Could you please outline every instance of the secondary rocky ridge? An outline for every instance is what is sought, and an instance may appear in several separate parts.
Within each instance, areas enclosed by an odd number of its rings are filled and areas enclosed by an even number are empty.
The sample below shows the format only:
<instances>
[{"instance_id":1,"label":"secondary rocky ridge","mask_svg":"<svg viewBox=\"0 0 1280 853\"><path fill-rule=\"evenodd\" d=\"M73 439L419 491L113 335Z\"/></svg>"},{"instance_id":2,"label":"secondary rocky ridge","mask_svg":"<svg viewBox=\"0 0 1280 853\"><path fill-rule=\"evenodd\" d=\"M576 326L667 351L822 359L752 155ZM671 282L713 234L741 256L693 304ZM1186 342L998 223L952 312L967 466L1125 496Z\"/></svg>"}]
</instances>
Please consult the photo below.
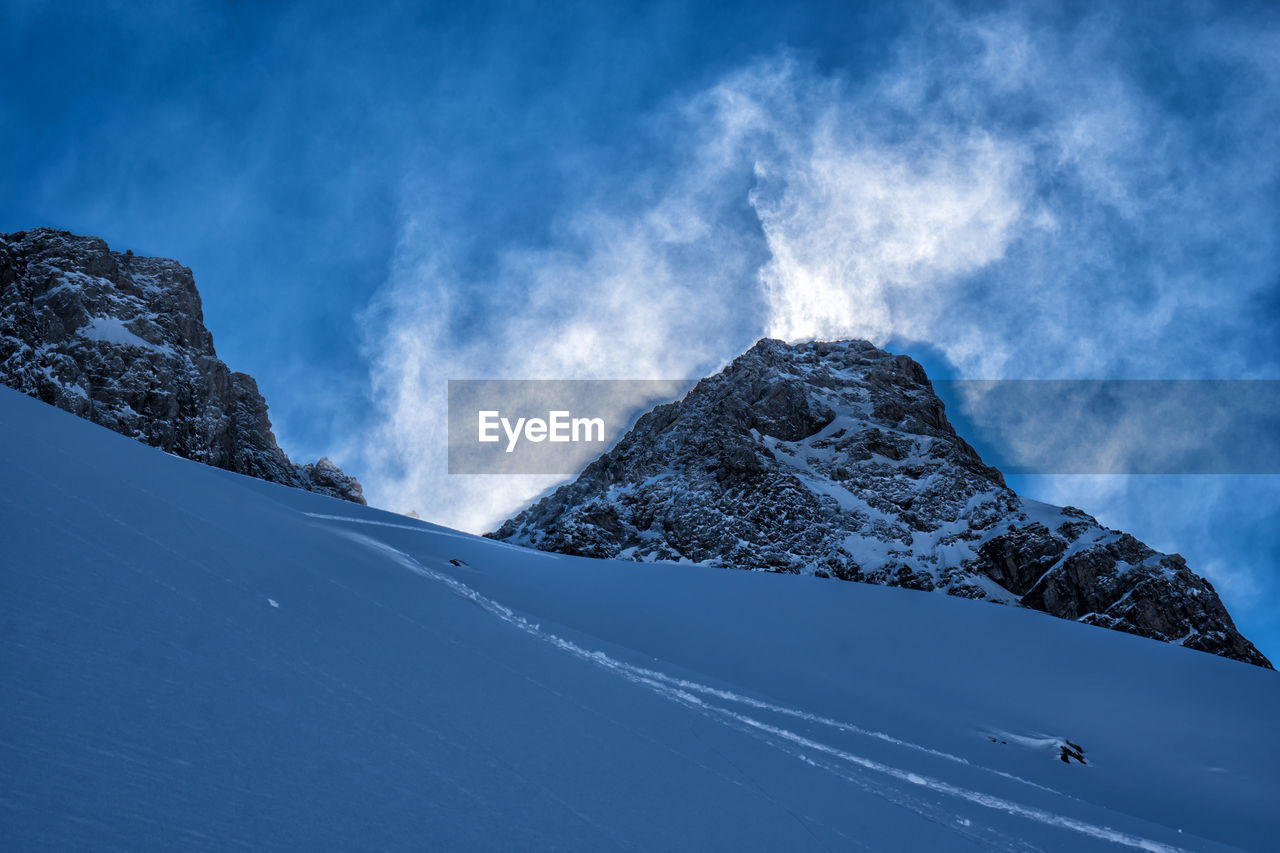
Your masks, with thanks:
<instances>
[{"instance_id":1,"label":"secondary rocky ridge","mask_svg":"<svg viewBox=\"0 0 1280 853\"><path fill-rule=\"evenodd\" d=\"M685 561L720 566L804 574L928 590L1026 607L1267 667L1271 664L1237 629L1210 582L1190 571L1180 555L1159 553L1125 532L1105 528L1079 508L1052 506L1018 497L954 430L922 367L907 356L890 354L865 341L795 344L764 339L721 372L698 383L682 400L656 407L578 477L487 534L494 538L561 553L644 561Z\"/></svg>"},{"instance_id":2,"label":"secondary rocky ridge","mask_svg":"<svg viewBox=\"0 0 1280 853\"><path fill-rule=\"evenodd\" d=\"M230 371L215 353L211 333L204 327L201 301L190 270L175 261L111 251L103 240L44 227L0 236L0 382L36 398L165 451L223 469L364 504L361 485L326 458L304 465L293 464L275 441L266 404L251 375Z\"/></svg>"}]
</instances>

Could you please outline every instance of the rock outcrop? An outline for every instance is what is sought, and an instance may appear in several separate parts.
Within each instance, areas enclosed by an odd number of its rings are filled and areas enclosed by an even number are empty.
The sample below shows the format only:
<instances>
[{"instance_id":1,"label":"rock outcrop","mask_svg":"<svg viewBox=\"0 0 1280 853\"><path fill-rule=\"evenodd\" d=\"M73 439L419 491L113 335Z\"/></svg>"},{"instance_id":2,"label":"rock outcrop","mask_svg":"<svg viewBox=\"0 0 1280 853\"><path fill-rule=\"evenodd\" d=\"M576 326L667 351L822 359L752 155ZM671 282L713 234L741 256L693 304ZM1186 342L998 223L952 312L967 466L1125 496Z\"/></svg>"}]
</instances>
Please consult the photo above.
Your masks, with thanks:
<instances>
[{"instance_id":1,"label":"rock outcrop","mask_svg":"<svg viewBox=\"0 0 1280 853\"><path fill-rule=\"evenodd\" d=\"M1083 511L1019 498L953 429L921 366L906 356L889 354L864 341L796 344L765 339L716 375L703 380L680 401L656 407L578 477L487 534L494 538L561 553L634 560L688 561L735 568L769 570L900 586L1016 605L1270 667L1268 660L1238 632L1210 583L1189 570L1181 556L1160 554L1126 533L1105 528Z\"/></svg>"},{"instance_id":2,"label":"rock outcrop","mask_svg":"<svg viewBox=\"0 0 1280 853\"><path fill-rule=\"evenodd\" d=\"M174 261L111 251L101 239L41 228L0 236L0 382L113 430L176 455L235 472L364 504L360 485L326 458L305 466L294 465L275 442L265 403L252 376L230 371L215 353L211 333L204 327L201 302L190 270Z\"/></svg>"}]
</instances>

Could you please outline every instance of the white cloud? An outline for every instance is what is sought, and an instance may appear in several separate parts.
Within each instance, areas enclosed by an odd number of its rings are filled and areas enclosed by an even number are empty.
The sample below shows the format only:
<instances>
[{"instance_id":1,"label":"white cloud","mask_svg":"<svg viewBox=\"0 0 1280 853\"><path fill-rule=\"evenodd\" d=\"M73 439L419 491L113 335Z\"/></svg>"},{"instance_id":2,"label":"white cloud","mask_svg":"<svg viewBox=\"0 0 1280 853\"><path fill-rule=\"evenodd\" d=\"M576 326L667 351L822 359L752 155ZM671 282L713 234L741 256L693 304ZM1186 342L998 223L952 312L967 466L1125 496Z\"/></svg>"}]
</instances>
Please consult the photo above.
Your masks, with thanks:
<instances>
[{"instance_id":1,"label":"white cloud","mask_svg":"<svg viewBox=\"0 0 1280 853\"><path fill-rule=\"evenodd\" d=\"M877 145L846 141L828 129L814 140L814 150L803 160L760 170L761 181L752 195L772 256L760 274L769 296L768 333L784 339L851 336L882 340L894 334L911 334L936 317L914 295L935 290L1000 258L1023 215L1022 173L1025 159L1015 147L980 135L959 137L920 158Z\"/></svg>"},{"instance_id":2,"label":"white cloud","mask_svg":"<svg viewBox=\"0 0 1280 853\"><path fill-rule=\"evenodd\" d=\"M1064 32L1013 12L970 17L939 5L897 44L890 67L856 79L784 55L753 64L647 118L661 167L637 170L629 188L565 207L546 245L493 245L497 260L477 274L460 260L479 237L442 225L429 200L406 201L404 238L391 281L365 319L382 426L362 441L367 491L376 503L470 530L488 529L554 481L449 477L444 472L444 386L448 378L664 378L702 376L765 334L791 339L857 337L927 343L971 377L1196 376L1239 368L1239 357L1223 351L1214 323L1264 292L1277 265L1259 194L1232 197L1251 180L1274 180L1276 165L1251 159L1246 137L1275 115L1275 93L1258 92L1247 110L1214 113L1224 124L1214 139L1144 89L1118 55L1115 19L1085 19ZM1275 61L1254 56L1270 42L1233 31L1229 40L1206 40L1195 49L1274 73ZM1205 288L1213 264L1204 249L1226 244L1252 251L1231 288Z\"/></svg>"}]
</instances>

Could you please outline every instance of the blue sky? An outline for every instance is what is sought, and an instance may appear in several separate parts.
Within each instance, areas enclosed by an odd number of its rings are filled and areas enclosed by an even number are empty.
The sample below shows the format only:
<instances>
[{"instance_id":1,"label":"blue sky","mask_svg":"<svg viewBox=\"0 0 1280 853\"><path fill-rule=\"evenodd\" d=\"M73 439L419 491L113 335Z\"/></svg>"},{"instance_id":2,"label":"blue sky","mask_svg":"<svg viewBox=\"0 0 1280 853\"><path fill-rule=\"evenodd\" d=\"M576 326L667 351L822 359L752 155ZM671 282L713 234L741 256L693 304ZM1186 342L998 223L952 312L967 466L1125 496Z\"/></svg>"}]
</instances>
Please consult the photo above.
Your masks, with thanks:
<instances>
[{"instance_id":1,"label":"blue sky","mask_svg":"<svg viewBox=\"0 0 1280 853\"><path fill-rule=\"evenodd\" d=\"M765 334L789 338L861 336L921 358L935 376L982 378L1280 378L1280 130L1280 17L1270 4L1032 4L625 4L229 3L0 3L1 231L47 224L104 237L113 247L177 258L193 268L220 356L259 380L283 446L298 459L328 453L362 478L375 503L480 530L552 483L521 478L504 485L444 476L442 393L448 377L639 378L704 375ZM1280 659L1280 484L1277 477L1021 477L1015 485L1033 496L1079 505L1163 549L1178 551L1216 583L1247 634Z\"/></svg>"}]
</instances>

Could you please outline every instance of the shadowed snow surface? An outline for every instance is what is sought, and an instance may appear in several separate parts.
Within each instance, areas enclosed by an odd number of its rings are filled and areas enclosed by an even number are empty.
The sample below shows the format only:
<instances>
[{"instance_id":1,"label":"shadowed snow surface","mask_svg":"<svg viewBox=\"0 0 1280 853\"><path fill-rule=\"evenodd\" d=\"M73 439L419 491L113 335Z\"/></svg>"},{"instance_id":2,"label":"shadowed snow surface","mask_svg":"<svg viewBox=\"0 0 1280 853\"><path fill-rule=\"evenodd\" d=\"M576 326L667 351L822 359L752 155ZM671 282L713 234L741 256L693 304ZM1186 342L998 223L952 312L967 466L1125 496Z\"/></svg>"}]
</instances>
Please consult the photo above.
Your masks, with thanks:
<instances>
[{"instance_id":1,"label":"shadowed snow surface","mask_svg":"<svg viewBox=\"0 0 1280 853\"><path fill-rule=\"evenodd\" d=\"M7 389L0 389L0 539L3 627L0 636L0 834L7 849L173 850L178 849L928 849L1263 850L1280 834L1280 744L1275 733L1280 676L1257 667L1033 612L884 587L705 567L588 560L527 550L196 464L151 449ZM1086 764L1059 760L1067 740L1083 748Z\"/></svg>"}]
</instances>

